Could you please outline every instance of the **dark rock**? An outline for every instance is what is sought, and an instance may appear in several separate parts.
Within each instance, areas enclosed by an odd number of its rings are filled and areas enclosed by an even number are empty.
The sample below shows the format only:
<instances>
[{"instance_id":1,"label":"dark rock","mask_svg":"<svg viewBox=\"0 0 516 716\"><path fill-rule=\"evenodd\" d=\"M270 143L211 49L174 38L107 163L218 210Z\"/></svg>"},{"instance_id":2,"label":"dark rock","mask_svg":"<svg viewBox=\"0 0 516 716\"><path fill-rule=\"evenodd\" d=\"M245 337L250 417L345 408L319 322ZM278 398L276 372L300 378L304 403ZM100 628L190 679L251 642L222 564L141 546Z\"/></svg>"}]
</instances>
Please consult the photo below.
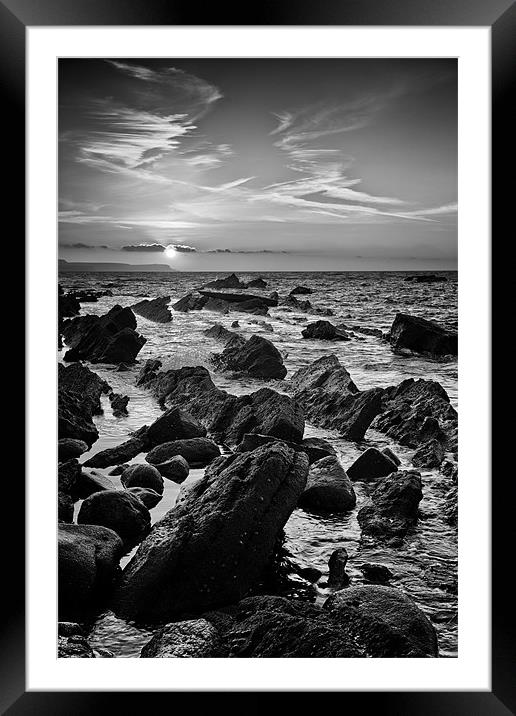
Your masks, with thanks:
<instances>
[{"instance_id":1,"label":"dark rock","mask_svg":"<svg viewBox=\"0 0 516 716\"><path fill-rule=\"evenodd\" d=\"M429 620L411 599L400 591L390 587L375 585L367 585L347 588L330 596L324 605L324 610L337 619L348 624L350 629L356 634L357 641L377 657L436 657L438 653L437 636L434 628Z\"/></svg>"},{"instance_id":2,"label":"dark rock","mask_svg":"<svg viewBox=\"0 0 516 716\"><path fill-rule=\"evenodd\" d=\"M58 624L58 636L67 637L75 635L82 636L86 636L83 627L79 624L75 622L61 621Z\"/></svg>"},{"instance_id":3,"label":"dark rock","mask_svg":"<svg viewBox=\"0 0 516 716\"><path fill-rule=\"evenodd\" d=\"M116 417L124 416L128 414L127 407L128 403L130 399L128 396L122 396L121 394L111 393L109 397L113 414Z\"/></svg>"},{"instance_id":4,"label":"dark rock","mask_svg":"<svg viewBox=\"0 0 516 716\"><path fill-rule=\"evenodd\" d=\"M421 379L417 381L411 378L403 381L398 385L387 388L383 392L381 413L374 422L372 427L384 433L393 440L408 447L416 448L422 443L427 441L430 435L427 428L422 432L422 426L436 425L427 419L432 417L438 422L441 436L445 439L448 450L457 450L458 415L456 411L450 404L449 398L443 387L435 381Z\"/></svg>"},{"instance_id":5,"label":"dark rock","mask_svg":"<svg viewBox=\"0 0 516 716\"><path fill-rule=\"evenodd\" d=\"M130 370L130 368L126 363L122 362L118 364L117 371L118 372L126 372Z\"/></svg>"},{"instance_id":6,"label":"dark rock","mask_svg":"<svg viewBox=\"0 0 516 716\"><path fill-rule=\"evenodd\" d=\"M328 586L336 589L340 589L347 586L350 580L349 576L346 572L346 566L348 559L348 554L346 549L343 547L333 551L328 561L329 573Z\"/></svg>"},{"instance_id":7,"label":"dark rock","mask_svg":"<svg viewBox=\"0 0 516 716\"><path fill-rule=\"evenodd\" d=\"M359 567L367 581L378 584L386 584L393 576L392 572L384 565L371 563L363 563Z\"/></svg>"},{"instance_id":8,"label":"dark rock","mask_svg":"<svg viewBox=\"0 0 516 716\"><path fill-rule=\"evenodd\" d=\"M223 352L214 356L214 364L221 370L228 370L248 373L252 377L265 379L284 378L287 372L281 354L271 342L261 336L253 335L247 340L236 334L227 343Z\"/></svg>"},{"instance_id":9,"label":"dark rock","mask_svg":"<svg viewBox=\"0 0 516 716\"><path fill-rule=\"evenodd\" d=\"M62 491L58 491L58 522L63 523L73 523L74 505L73 500L70 495Z\"/></svg>"},{"instance_id":10,"label":"dark rock","mask_svg":"<svg viewBox=\"0 0 516 716\"><path fill-rule=\"evenodd\" d=\"M170 296L162 296L152 300L143 300L131 306L134 313L154 322L161 323L167 323L172 321L172 316L168 308L170 300Z\"/></svg>"},{"instance_id":11,"label":"dark rock","mask_svg":"<svg viewBox=\"0 0 516 716\"><path fill-rule=\"evenodd\" d=\"M402 313L398 313L395 318L390 330L390 342L393 352L398 353L405 350L426 355L434 356L457 355L458 341L457 333L444 328L432 321Z\"/></svg>"},{"instance_id":12,"label":"dark rock","mask_svg":"<svg viewBox=\"0 0 516 716\"><path fill-rule=\"evenodd\" d=\"M248 281L245 285L246 288L255 288L264 289L266 288L268 284L267 283L263 278L259 277L259 278Z\"/></svg>"},{"instance_id":13,"label":"dark rock","mask_svg":"<svg viewBox=\"0 0 516 716\"><path fill-rule=\"evenodd\" d=\"M356 325L352 325L351 330L352 330L362 334L376 337L381 338L383 337L383 332L379 329L364 327ZM342 327L346 329L343 325ZM340 328L340 326L337 327Z\"/></svg>"},{"instance_id":14,"label":"dark rock","mask_svg":"<svg viewBox=\"0 0 516 716\"><path fill-rule=\"evenodd\" d=\"M148 533L150 526L150 515L147 509L139 499L124 490L108 490L92 494L82 502L77 518L78 525L96 525L108 528L119 535L128 549L138 542Z\"/></svg>"},{"instance_id":15,"label":"dark rock","mask_svg":"<svg viewBox=\"0 0 516 716\"><path fill-rule=\"evenodd\" d=\"M415 467L432 469L431 468L438 468L444 460L445 454L442 443L435 439L432 439L419 446L412 458L412 463Z\"/></svg>"},{"instance_id":16,"label":"dark rock","mask_svg":"<svg viewBox=\"0 0 516 716\"><path fill-rule=\"evenodd\" d=\"M162 499L162 495L152 489L143 487L130 487L126 489L128 493L138 498L144 505L149 510L156 506Z\"/></svg>"},{"instance_id":17,"label":"dark rock","mask_svg":"<svg viewBox=\"0 0 516 716\"><path fill-rule=\"evenodd\" d=\"M172 307L175 311L182 312L188 312L194 310L202 310L207 301L207 298L196 293L190 293L178 300Z\"/></svg>"},{"instance_id":18,"label":"dark rock","mask_svg":"<svg viewBox=\"0 0 516 716\"><path fill-rule=\"evenodd\" d=\"M319 581L322 575L322 573L319 569L311 567L304 567L297 570L298 575L304 579L311 583L315 583Z\"/></svg>"},{"instance_id":19,"label":"dark rock","mask_svg":"<svg viewBox=\"0 0 516 716\"><path fill-rule=\"evenodd\" d=\"M304 286L296 286L290 293L290 295L304 295L311 294L313 290L309 288Z\"/></svg>"},{"instance_id":20,"label":"dark rock","mask_svg":"<svg viewBox=\"0 0 516 716\"><path fill-rule=\"evenodd\" d=\"M347 470L349 478L353 481L359 480L369 482L388 475L398 470L397 464L383 452L374 447L370 447L363 452Z\"/></svg>"},{"instance_id":21,"label":"dark rock","mask_svg":"<svg viewBox=\"0 0 516 716\"><path fill-rule=\"evenodd\" d=\"M221 342L226 343L236 335L231 331L230 331L220 324L215 324L211 327L203 331L204 334Z\"/></svg>"},{"instance_id":22,"label":"dark rock","mask_svg":"<svg viewBox=\"0 0 516 716\"><path fill-rule=\"evenodd\" d=\"M204 310L216 312L226 315L230 312L231 308L229 302L219 299L212 298L208 298L204 306Z\"/></svg>"},{"instance_id":23,"label":"dark rock","mask_svg":"<svg viewBox=\"0 0 516 716\"><path fill-rule=\"evenodd\" d=\"M236 320L232 322L231 326L232 328L236 328L240 327L239 321L237 320Z\"/></svg>"},{"instance_id":24,"label":"dark rock","mask_svg":"<svg viewBox=\"0 0 516 716\"><path fill-rule=\"evenodd\" d=\"M189 474L189 465L185 458L180 455L175 455L175 456L164 462L156 464L155 466L162 476L178 484L184 483Z\"/></svg>"},{"instance_id":25,"label":"dark rock","mask_svg":"<svg viewBox=\"0 0 516 716\"><path fill-rule=\"evenodd\" d=\"M336 328L331 322L320 320L307 325L307 327L302 330L302 334L303 338L308 338L316 340L326 340L345 341L350 340L349 336L343 331Z\"/></svg>"},{"instance_id":26,"label":"dark rock","mask_svg":"<svg viewBox=\"0 0 516 716\"><path fill-rule=\"evenodd\" d=\"M214 280L206 284L206 287L213 288L224 288L235 289L244 288L245 284L237 277L235 273L232 274L224 278Z\"/></svg>"},{"instance_id":27,"label":"dark rock","mask_svg":"<svg viewBox=\"0 0 516 716\"><path fill-rule=\"evenodd\" d=\"M111 470L110 470L108 474L111 475L121 475L128 466L129 466L128 463L124 463L118 465Z\"/></svg>"},{"instance_id":28,"label":"dark rock","mask_svg":"<svg viewBox=\"0 0 516 716\"><path fill-rule=\"evenodd\" d=\"M149 426L146 432L146 438L150 447L154 447L163 443L183 439L189 439L206 436L206 429L192 415L185 411L178 408L170 408L163 413L160 417Z\"/></svg>"},{"instance_id":29,"label":"dark rock","mask_svg":"<svg viewBox=\"0 0 516 716\"><path fill-rule=\"evenodd\" d=\"M246 302L255 301L262 305L269 307L277 306L279 300L266 296L256 296L252 294L242 293L238 293L220 292L201 289L198 293L206 298L219 299L231 303L236 303L238 304ZM241 310L239 306L235 310Z\"/></svg>"},{"instance_id":30,"label":"dark rock","mask_svg":"<svg viewBox=\"0 0 516 716\"><path fill-rule=\"evenodd\" d=\"M440 471L445 477L449 477L456 483L458 479L458 464L452 460L444 460L440 466Z\"/></svg>"},{"instance_id":31,"label":"dark rock","mask_svg":"<svg viewBox=\"0 0 516 716\"><path fill-rule=\"evenodd\" d=\"M169 624L160 630L143 648L141 652L141 657L146 658L206 658L222 656L220 637L216 628L203 618L199 619L177 622Z\"/></svg>"},{"instance_id":32,"label":"dark rock","mask_svg":"<svg viewBox=\"0 0 516 716\"><path fill-rule=\"evenodd\" d=\"M327 441L321 438L312 437L310 438L305 438L300 445L300 449L308 455L310 465L324 458L332 455L336 455L336 452L332 445Z\"/></svg>"},{"instance_id":33,"label":"dark rock","mask_svg":"<svg viewBox=\"0 0 516 716\"><path fill-rule=\"evenodd\" d=\"M401 461L397 455L388 447L387 447L382 450L382 451L384 455L385 455L393 461L397 466L401 466Z\"/></svg>"},{"instance_id":34,"label":"dark rock","mask_svg":"<svg viewBox=\"0 0 516 716\"><path fill-rule=\"evenodd\" d=\"M87 467L95 467L104 468L113 465L119 465L132 459L148 449L148 443L144 437L133 437L121 444L113 448L108 448L95 454L83 464Z\"/></svg>"},{"instance_id":35,"label":"dark rock","mask_svg":"<svg viewBox=\"0 0 516 716\"><path fill-rule=\"evenodd\" d=\"M378 537L402 537L416 524L418 516L418 505L422 498L421 481L420 474L416 471L399 471L379 480L374 489L370 494L371 504L365 506L358 513L357 518L363 534Z\"/></svg>"},{"instance_id":36,"label":"dark rock","mask_svg":"<svg viewBox=\"0 0 516 716\"><path fill-rule=\"evenodd\" d=\"M180 455L193 467L203 467L211 462L220 455L220 450L216 444L211 440L205 437L169 441L161 444L149 451L145 458L148 463L156 466L165 463L175 456Z\"/></svg>"},{"instance_id":37,"label":"dark rock","mask_svg":"<svg viewBox=\"0 0 516 716\"><path fill-rule=\"evenodd\" d=\"M332 455L319 460L310 467L305 489L299 500L299 506L310 511L336 513L347 511L353 508L356 504L356 496L351 483L344 469L336 456Z\"/></svg>"},{"instance_id":38,"label":"dark rock","mask_svg":"<svg viewBox=\"0 0 516 716\"><path fill-rule=\"evenodd\" d=\"M87 444L84 441L71 438L65 438L58 440L58 457L59 463L73 458L77 458L89 449Z\"/></svg>"},{"instance_id":39,"label":"dark rock","mask_svg":"<svg viewBox=\"0 0 516 716\"><path fill-rule=\"evenodd\" d=\"M78 477L72 490L72 496L75 500L87 498L92 494L106 490L113 490L115 487L112 481L108 478L95 470L82 468L79 476Z\"/></svg>"},{"instance_id":40,"label":"dark rock","mask_svg":"<svg viewBox=\"0 0 516 716\"><path fill-rule=\"evenodd\" d=\"M93 416L102 413L100 394L110 392L110 386L92 371L78 363L66 367L58 363L58 433L59 439L70 438L81 440L89 447L98 439L98 431L93 421Z\"/></svg>"},{"instance_id":41,"label":"dark rock","mask_svg":"<svg viewBox=\"0 0 516 716\"><path fill-rule=\"evenodd\" d=\"M72 459L58 464L58 490L71 496L74 491L77 483L81 477L81 467L77 459Z\"/></svg>"},{"instance_id":42,"label":"dark rock","mask_svg":"<svg viewBox=\"0 0 516 716\"><path fill-rule=\"evenodd\" d=\"M302 439L304 428L304 417L299 404L289 396L281 394L269 388L263 388L253 393L236 397L218 388L213 384L209 372L203 367L187 368L176 370L161 371L148 369L142 379L144 385L153 392L162 406L179 407L189 412L201 422L217 442L237 445L245 433L257 433L270 435L288 441L298 442Z\"/></svg>"},{"instance_id":43,"label":"dark rock","mask_svg":"<svg viewBox=\"0 0 516 716\"><path fill-rule=\"evenodd\" d=\"M104 527L88 525L69 525L59 524L58 529L58 603L59 621L80 620L92 611L107 593L119 568L118 564L123 552L122 542L115 532Z\"/></svg>"},{"instance_id":44,"label":"dark rock","mask_svg":"<svg viewBox=\"0 0 516 716\"><path fill-rule=\"evenodd\" d=\"M295 398L300 403L305 415L314 425L338 430L346 439L356 441L363 439L368 427L381 410L384 390L379 388L361 392L357 389L348 372L340 363L335 355L324 356L308 366L299 370L292 376L291 383Z\"/></svg>"},{"instance_id":45,"label":"dark rock","mask_svg":"<svg viewBox=\"0 0 516 716\"><path fill-rule=\"evenodd\" d=\"M163 478L158 470L150 464L136 464L128 466L121 476L121 482L123 486L127 488L132 487L141 487L151 489L161 495L163 494L164 486Z\"/></svg>"},{"instance_id":46,"label":"dark rock","mask_svg":"<svg viewBox=\"0 0 516 716\"><path fill-rule=\"evenodd\" d=\"M74 635L69 637L59 636L58 639L58 658L96 658L93 650L87 640L82 636L78 635Z\"/></svg>"},{"instance_id":47,"label":"dark rock","mask_svg":"<svg viewBox=\"0 0 516 716\"><path fill-rule=\"evenodd\" d=\"M208 467L203 478L197 481L188 492L185 499L156 524L124 571L114 610L125 618L147 621L162 621L185 612L193 613L238 600L256 583L271 558L280 533L296 504L305 484L308 467L307 457L278 444L271 444L251 452L220 457Z\"/></svg>"},{"instance_id":48,"label":"dark rock","mask_svg":"<svg viewBox=\"0 0 516 716\"><path fill-rule=\"evenodd\" d=\"M306 313L311 312L313 308L311 302L308 300L299 300L292 294L282 300L282 305L293 309L297 311Z\"/></svg>"},{"instance_id":49,"label":"dark rock","mask_svg":"<svg viewBox=\"0 0 516 716\"><path fill-rule=\"evenodd\" d=\"M147 340L135 331L136 325L136 318L130 308L126 308L116 305L104 316L88 315L71 319L65 322L63 329L63 336L66 344L70 347L63 359L67 361L74 361L82 359L88 360L94 363L133 363L137 355Z\"/></svg>"},{"instance_id":50,"label":"dark rock","mask_svg":"<svg viewBox=\"0 0 516 716\"><path fill-rule=\"evenodd\" d=\"M352 658L368 656L366 652L356 647L346 625L334 619L330 614L319 607L300 600L293 600L278 596L257 596L244 599L237 604L220 611L207 613L203 616L218 628L228 657L241 658Z\"/></svg>"}]
</instances>

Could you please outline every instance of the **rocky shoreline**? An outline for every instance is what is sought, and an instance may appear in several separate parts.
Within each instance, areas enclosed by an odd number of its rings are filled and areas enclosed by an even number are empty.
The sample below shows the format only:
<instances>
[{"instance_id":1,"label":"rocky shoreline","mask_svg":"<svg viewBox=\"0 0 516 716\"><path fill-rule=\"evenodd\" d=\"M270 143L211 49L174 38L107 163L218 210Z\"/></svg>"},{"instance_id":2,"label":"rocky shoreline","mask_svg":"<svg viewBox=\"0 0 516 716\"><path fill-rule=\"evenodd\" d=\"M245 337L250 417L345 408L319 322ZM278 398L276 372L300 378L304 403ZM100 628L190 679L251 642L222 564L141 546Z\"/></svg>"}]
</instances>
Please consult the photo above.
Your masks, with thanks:
<instances>
[{"instance_id":1,"label":"rocky shoreline","mask_svg":"<svg viewBox=\"0 0 516 716\"><path fill-rule=\"evenodd\" d=\"M140 363L135 387L148 392L162 409L162 415L148 425L141 425L125 442L81 459L99 438L95 418L101 411L101 396L108 396L112 410L127 411L129 398L115 393L110 385L82 362L110 364L122 371L134 363L147 338L137 332L136 311L151 321L171 323L174 310L244 311L253 311L285 306L312 290L299 285L285 296L264 293L270 286L262 278L245 283L232 275L181 299L168 310L168 295L123 308L119 304L102 316L81 315L74 295L60 292L59 333L67 349L59 369L59 656L87 658L110 655L88 645L88 627L96 615L107 608L122 619L151 628L154 635L141 651L141 657L299 657L387 657L438 656L437 630L413 599L389 582L389 570L381 564L363 565L371 583L356 586L346 573L347 558L338 550L330 557L330 575L334 590L322 604L314 603L314 584L322 578L319 569L301 566L281 549L285 526L296 508L321 519L353 510L357 502L356 489L367 489L368 499L356 515L364 539L400 549L418 524L424 487L420 471L431 468L442 472L449 525L457 524L457 415L444 388L434 380L408 378L397 385L360 390L341 361L331 351L332 340L360 341L359 328L347 329L319 320L299 332L299 341L328 341L328 353L288 376L284 357L271 340L255 335L249 338L218 324L205 333L221 344L208 369L201 365L167 369L162 355ZM389 334L374 339L389 342L392 352L452 357L457 343L451 331L399 312ZM343 440L359 444L370 429L383 434L390 443L386 450L365 449L351 465L344 466L330 442L305 436L306 423L338 433ZM222 371L275 383L244 395L235 395L216 386L211 375ZM175 506L152 526L149 510L160 502L166 480L182 484ZM396 450L411 450L412 467L401 469ZM187 480L190 470L206 468L202 477L191 483ZM120 559L137 545L137 551L121 571ZM112 481L97 470L111 468ZM291 597L294 581L301 598ZM145 464L130 462L145 454ZM312 304L295 310L314 312Z\"/></svg>"}]
</instances>

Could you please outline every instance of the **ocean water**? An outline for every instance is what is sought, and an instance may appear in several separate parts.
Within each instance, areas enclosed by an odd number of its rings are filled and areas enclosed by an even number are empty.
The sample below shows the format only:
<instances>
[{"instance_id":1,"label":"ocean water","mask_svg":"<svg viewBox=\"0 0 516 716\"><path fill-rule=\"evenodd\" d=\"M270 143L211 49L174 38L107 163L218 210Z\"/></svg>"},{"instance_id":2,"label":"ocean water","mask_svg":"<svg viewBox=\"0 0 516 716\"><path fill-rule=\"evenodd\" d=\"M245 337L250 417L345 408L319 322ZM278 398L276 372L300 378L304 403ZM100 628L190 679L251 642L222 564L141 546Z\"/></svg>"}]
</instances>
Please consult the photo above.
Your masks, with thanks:
<instances>
[{"instance_id":1,"label":"ocean water","mask_svg":"<svg viewBox=\"0 0 516 716\"><path fill-rule=\"evenodd\" d=\"M348 343L303 340L300 333L305 324L322 318L330 322L388 331L398 311L434 320L447 327L457 329L457 272L433 272L446 277L446 282L431 284L405 282L405 272L254 273L239 273L243 281L262 276L269 284L264 294L274 291L286 296L297 284L310 287L313 293L298 299L309 299L314 307L331 307L334 317L311 315L279 307L269 309L269 316L260 317L234 311L227 315L208 311L184 313L174 312L171 324L156 324L138 316L138 330L148 339L131 371L117 373L115 367L97 364L91 368L109 382L115 392L130 396L128 417L113 418L107 398L103 398L104 414L95 419L101 436L86 456L125 441L131 432L162 414L153 397L135 386L136 375L147 358L161 358L166 367L178 368L187 365L204 365L210 369L210 353L221 351L222 345L202 333L216 322L230 328L233 321L239 320L239 332L247 338L255 332L271 340L283 354L288 375L326 354L335 353L360 389L391 386L409 377L438 380L457 409L457 362L395 356L381 338L359 334ZM420 504L420 519L414 532L401 547L389 547L372 540L361 540L356 514L368 499L368 486L354 482L358 506L348 514L323 517L295 509L286 526L286 546L302 567L313 566L323 571L315 599L321 604L331 592L324 585L328 573L327 562L333 550L344 545L349 555L347 570L354 585L366 583L358 566L366 561L386 565L394 575L391 584L408 593L432 621L438 633L440 657L457 657L457 530L442 520L443 498L450 484L437 470L423 470L422 475L424 497ZM217 277L212 273L62 273L59 280L64 289L111 289L113 296L82 304L81 315L89 313L102 314L116 304L127 306L145 297L171 295L171 303ZM89 639L94 648L108 648L116 657L136 657L152 633L122 621L108 611L94 623ZM402 468L409 468L413 451L398 445L370 428L360 444L343 440L336 432L319 429L307 423L304 435L326 437L337 449L344 467L348 467L365 448L390 446L402 460ZM216 385L235 394L249 393L263 386L263 382L239 376L211 372ZM164 498L151 512L153 522L159 520L174 504L180 487L166 479ZM268 386L284 392L283 381L269 381ZM191 470L188 481L202 476L202 470ZM273 327L272 333L256 322L263 320ZM119 486L120 478L110 477ZM143 463L143 455L134 461Z\"/></svg>"}]
</instances>

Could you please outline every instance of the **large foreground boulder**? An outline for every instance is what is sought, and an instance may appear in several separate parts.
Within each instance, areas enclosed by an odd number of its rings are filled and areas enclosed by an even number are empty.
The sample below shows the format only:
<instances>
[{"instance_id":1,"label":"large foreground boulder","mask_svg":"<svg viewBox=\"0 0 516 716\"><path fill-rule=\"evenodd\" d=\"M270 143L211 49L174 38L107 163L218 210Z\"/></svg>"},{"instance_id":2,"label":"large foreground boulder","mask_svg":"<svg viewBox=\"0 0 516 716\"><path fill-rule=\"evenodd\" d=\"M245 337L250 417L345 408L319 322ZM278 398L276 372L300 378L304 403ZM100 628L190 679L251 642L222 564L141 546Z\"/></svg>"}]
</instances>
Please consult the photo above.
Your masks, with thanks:
<instances>
[{"instance_id":1,"label":"large foreground boulder","mask_svg":"<svg viewBox=\"0 0 516 716\"><path fill-rule=\"evenodd\" d=\"M390 330L390 344L393 352L398 353L412 352L425 355L438 357L448 355L457 355L458 345L458 333L445 328L432 321L402 313L398 313L395 318Z\"/></svg>"},{"instance_id":2,"label":"large foreground boulder","mask_svg":"<svg viewBox=\"0 0 516 716\"><path fill-rule=\"evenodd\" d=\"M218 369L243 372L255 378L270 379L281 379L285 377L287 370L284 365L282 356L275 346L268 340L255 334L247 340L239 335L234 335L227 343L222 353L213 355L214 362Z\"/></svg>"},{"instance_id":3,"label":"large foreground boulder","mask_svg":"<svg viewBox=\"0 0 516 716\"><path fill-rule=\"evenodd\" d=\"M188 492L184 500L155 525L124 571L115 602L115 611L125 618L150 622L166 620L184 613L197 613L216 606L237 601L257 582L270 560L279 536L305 486L308 469L307 457L276 443L251 452L221 457L209 466L203 478L196 482Z\"/></svg>"},{"instance_id":4,"label":"large foreground boulder","mask_svg":"<svg viewBox=\"0 0 516 716\"><path fill-rule=\"evenodd\" d=\"M141 372L138 384L152 391L162 407L177 407L187 411L203 424L216 442L237 445L245 434L250 432L271 435L283 440L298 442L302 440L304 428L304 417L299 403L290 397L268 388L263 388L253 393L240 396L234 396L216 387L213 382L207 369L203 367L188 367L177 370L162 371L152 361L152 365L147 364Z\"/></svg>"},{"instance_id":5,"label":"large foreground boulder","mask_svg":"<svg viewBox=\"0 0 516 716\"><path fill-rule=\"evenodd\" d=\"M337 620L349 624L358 641L377 657L436 657L438 653L437 635L430 621L411 599L400 591L391 587L376 585L369 585L346 588L332 595L324 604L324 610Z\"/></svg>"},{"instance_id":6,"label":"large foreground boulder","mask_svg":"<svg viewBox=\"0 0 516 716\"><path fill-rule=\"evenodd\" d=\"M381 410L383 389L377 388L366 391L359 391L347 371L334 354L320 358L306 367L300 369L292 376L291 385L295 398L300 404L310 422L321 427L336 429L349 440L357 441L362 439L371 423Z\"/></svg>"},{"instance_id":7,"label":"large foreground boulder","mask_svg":"<svg viewBox=\"0 0 516 716\"><path fill-rule=\"evenodd\" d=\"M388 475L397 470L397 465L388 455L374 447L370 447L364 451L347 470L347 474L352 481L362 481L369 482Z\"/></svg>"},{"instance_id":8,"label":"large foreground boulder","mask_svg":"<svg viewBox=\"0 0 516 716\"><path fill-rule=\"evenodd\" d=\"M161 323L167 323L172 321L172 316L168 307L170 300L170 296L162 296L151 300L145 299L131 306L134 313L154 322Z\"/></svg>"},{"instance_id":9,"label":"large foreground boulder","mask_svg":"<svg viewBox=\"0 0 516 716\"><path fill-rule=\"evenodd\" d=\"M82 502L77 518L78 524L89 525L96 525L108 528L118 534L124 543L125 548L130 548L139 541L148 533L150 526L150 514L140 499L128 492L121 490L108 490L94 493Z\"/></svg>"},{"instance_id":10,"label":"large foreground boulder","mask_svg":"<svg viewBox=\"0 0 516 716\"><path fill-rule=\"evenodd\" d=\"M64 357L65 361L88 360L94 363L133 363L137 355L147 340L136 332L136 319L131 309L116 305L106 314L102 316L90 315L76 317L65 322L63 328L63 337L69 348Z\"/></svg>"},{"instance_id":11,"label":"large foreground boulder","mask_svg":"<svg viewBox=\"0 0 516 716\"><path fill-rule=\"evenodd\" d=\"M85 525L60 524L58 530L58 607L59 619L65 621L81 620L95 608L106 595L119 569L119 561L123 553L123 545L119 536L113 531L104 527Z\"/></svg>"},{"instance_id":12,"label":"large foreground boulder","mask_svg":"<svg viewBox=\"0 0 516 716\"><path fill-rule=\"evenodd\" d=\"M416 524L418 516L418 507L422 497L421 480L420 473L414 470L399 471L379 480L374 489L370 494L371 504L364 506L358 513L357 518L363 534L382 538L403 537Z\"/></svg>"},{"instance_id":13,"label":"large foreground boulder","mask_svg":"<svg viewBox=\"0 0 516 716\"><path fill-rule=\"evenodd\" d=\"M314 463L310 468L305 489L299 500L299 506L314 512L333 513L338 513L350 510L356 505L356 496L351 481L336 456L327 456Z\"/></svg>"}]
</instances>

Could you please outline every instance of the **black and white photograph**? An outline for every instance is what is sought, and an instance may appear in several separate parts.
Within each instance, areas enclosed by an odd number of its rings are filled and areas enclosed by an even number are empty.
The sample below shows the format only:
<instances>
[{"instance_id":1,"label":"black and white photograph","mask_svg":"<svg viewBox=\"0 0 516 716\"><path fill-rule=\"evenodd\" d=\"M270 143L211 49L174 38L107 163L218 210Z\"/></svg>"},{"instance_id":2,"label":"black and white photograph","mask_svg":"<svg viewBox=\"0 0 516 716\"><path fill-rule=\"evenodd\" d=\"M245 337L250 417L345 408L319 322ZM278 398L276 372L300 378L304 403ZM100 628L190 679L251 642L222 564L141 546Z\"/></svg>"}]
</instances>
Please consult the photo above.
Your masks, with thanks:
<instances>
[{"instance_id":1,"label":"black and white photograph","mask_svg":"<svg viewBox=\"0 0 516 716\"><path fill-rule=\"evenodd\" d=\"M58 447L58 658L395 658L456 659L458 655L458 214L458 67L456 58L151 58L138 56L58 59Z\"/></svg>"}]
</instances>

